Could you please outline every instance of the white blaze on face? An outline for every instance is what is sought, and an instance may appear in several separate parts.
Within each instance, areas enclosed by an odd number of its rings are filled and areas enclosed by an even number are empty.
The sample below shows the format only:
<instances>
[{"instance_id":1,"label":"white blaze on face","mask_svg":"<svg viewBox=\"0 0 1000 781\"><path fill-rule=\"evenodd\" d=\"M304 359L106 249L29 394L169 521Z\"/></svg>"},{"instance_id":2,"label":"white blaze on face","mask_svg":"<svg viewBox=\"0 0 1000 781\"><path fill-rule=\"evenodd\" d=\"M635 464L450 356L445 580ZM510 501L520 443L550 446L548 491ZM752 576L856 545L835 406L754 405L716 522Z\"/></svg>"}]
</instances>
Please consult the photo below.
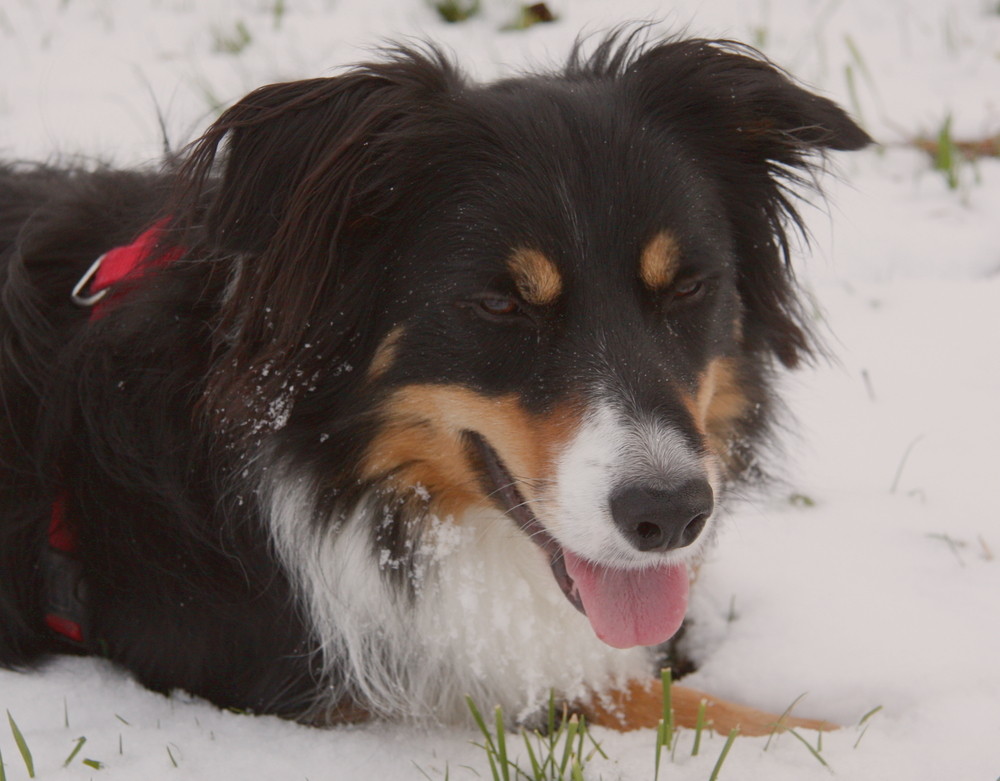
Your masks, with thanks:
<instances>
[{"instance_id":1,"label":"white blaze on face","mask_svg":"<svg viewBox=\"0 0 1000 781\"><path fill-rule=\"evenodd\" d=\"M691 481L712 480L714 471L708 459L698 455L681 432L649 416L627 414L606 401L595 405L557 460L554 484L548 487L540 504L540 519L561 547L566 572L596 636L609 645L618 648L660 644L677 633L686 612L689 578L687 564L704 545L705 530L694 543L670 552L641 552L626 539L611 513L611 498L621 489L634 484L680 488Z\"/></svg>"},{"instance_id":2,"label":"white blaze on face","mask_svg":"<svg viewBox=\"0 0 1000 781\"><path fill-rule=\"evenodd\" d=\"M612 567L635 568L672 561L688 561L698 544L671 554L641 553L629 544L614 522L610 508L611 495L619 488L629 483L642 482L679 486L686 481L703 477L714 483L714 466L693 450L682 434L664 423L648 417L635 419L606 401L595 405L585 417L577 433L558 457L553 485L546 486L539 496L540 520L562 546L585 559Z\"/></svg>"}]
</instances>

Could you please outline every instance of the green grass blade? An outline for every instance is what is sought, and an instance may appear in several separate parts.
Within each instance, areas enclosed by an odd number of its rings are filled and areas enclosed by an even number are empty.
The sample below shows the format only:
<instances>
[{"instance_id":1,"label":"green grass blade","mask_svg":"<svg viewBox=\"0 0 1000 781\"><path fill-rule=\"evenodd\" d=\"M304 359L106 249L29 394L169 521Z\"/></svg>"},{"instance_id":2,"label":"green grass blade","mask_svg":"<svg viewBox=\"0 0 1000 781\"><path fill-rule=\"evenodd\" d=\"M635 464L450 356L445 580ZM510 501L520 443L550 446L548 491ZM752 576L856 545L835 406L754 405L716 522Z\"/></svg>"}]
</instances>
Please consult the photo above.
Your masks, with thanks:
<instances>
[{"instance_id":1,"label":"green grass blade","mask_svg":"<svg viewBox=\"0 0 1000 781\"><path fill-rule=\"evenodd\" d=\"M15 742L28 772L29 778L35 778L33 757L27 744L21 732L8 709L7 714L10 727Z\"/></svg>"},{"instance_id":2,"label":"green grass blade","mask_svg":"<svg viewBox=\"0 0 1000 781\"><path fill-rule=\"evenodd\" d=\"M466 696L466 701L470 711L477 726L483 735L486 742L486 749L488 754L496 754L496 748L491 734L481 713L470 696Z\"/></svg>"},{"instance_id":3,"label":"green grass blade","mask_svg":"<svg viewBox=\"0 0 1000 781\"><path fill-rule=\"evenodd\" d=\"M858 727L864 726L869 719L878 713L883 710L883 706L879 705L872 709L863 716L858 723Z\"/></svg>"},{"instance_id":4,"label":"green grass blade","mask_svg":"<svg viewBox=\"0 0 1000 781\"><path fill-rule=\"evenodd\" d=\"M581 765L581 769L585 761L584 754L584 744L588 734L588 728L585 716L581 715L580 718L580 729L577 738L577 742L576 757Z\"/></svg>"},{"instance_id":5,"label":"green grass blade","mask_svg":"<svg viewBox=\"0 0 1000 781\"><path fill-rule=\"evenodd\" d=\"M529 735L525 730L522 735L532 770L533 777L537 779L543 777L542 765L538 761L537 756L531 744ZM537 733L533 733L536 737L537 737Z\"/></svg>"},{"instance_id":6,"label":"green grass blade","mask_svg":"<svg viewBox=\"0 0 1000 781\"><path fill-rule=\"evenodd\" d=\"M609 758L598 741L593 736L588 729L587 733L587 737L590 741L594 749L587 756L588 761L591 760L595 753L599 755L606 760Z\"/></svg>"},{"instance_id":7,"label":"green grass blade","mask_svg":"<svg viewBox=\"0 0 1000 781\"><path fill-rule=\"evenodd\" d=\"M564 733L563 737L565 741L562 760L559 766L559 778L563 778L569 765L573 750L576 734L578 730L579 723L575 714L565 725Z\"/></svg>"},{"instance_id":8,"label":"green grass blade","mask_svg":"<svg viewBox=\"0 0 1000 781\"><path fill-rule=\"evenodd\" d=\"M89 758L82 760L82 764L96 770L104 769L104 764L100 761Z\"/></svg>"},{"instance_id":9,"label":"green grass blade","mask_svg":"<svg viewBox=\"0 0 1000 781\"><path fill-rule=\"evenodd\" d=\"M709 781L717 781L720 772L724 762L739 732L739 728L735 728L730 731L725 744L715 765L710 776Z\"/></svg>"},{"instance_id":10,"label":"green grass blade","mask_svg":"<svg viewBox=\"0 0 1000 781\"><path fill-rule=\"evenodd\" d=\"M858 729L861 731L853 746L854 749L856 749L869 728L870 724L867 723L871 717L875 715L883 709L883 706L879 705L868 712L862 717L858 724Z\"/></svg>"},{"instance_id":11,"label":"green grass blade","mask_svg":"<svg viewBox=\"0 0 1000 781\"><path fill-rule=\"evenodd\" d=\"M411 760L411 764L429 781L435 781L415 760ZM447 778L447 767L446 765L446 780Z\"/></svg>"},{"instance_id":12,"label":"green grass blade","mask_svg":"<svg viewBox=\"0 0 1000 781\"><path fill-rule=\"evenodd\" d=\"M7 781L6 776L5 767L4 765L2 751L0 751L0 781Z\"/></svg>"},{"instance_id":13,"label":"green grass blade","mask_svg":"<svg viewBox=\"0 0 1000 781\"><path fill-rule=\"evenodd\" d=\"M655 757L654 768L654 781L658 781L663 748L665 740L665 722L661 719L658 724L657 728Z\"/></svg>"},{"instance_id":14,"label":"green grass blade","mask_svg":"<svg viewBox=\"0 0 1000 781\"><path fill-rule=\"evenodd\" d=\"M81 737L76 740L76 745L63 763L63 767L68 767L70 764L80 751L88 739L85 737Z\"/></svg>"},{"instance_id":15,"label":"green grass blade","mask_svg":"<svg viewBox=\"0 0 1000 781\"><path fill-rule=\"evenodd\" d=\"M510 781L509 776L509 762L507 756L505 727L503 719L502 709L498 705L495 709L496 740L497 746L497 753L503 781Z\"/></svg>"},{"instance_id":16,"label":"green grass blade","mask_svg":"<svg viewBox=\"0 0 1000 781\"><path fill-rule=\"evenodd\" d=\"M806 696L805 692L794 699L786 709L782 713L773 725L763 750L767 751L771 744L772 740L780 731L786 722L788 717L797 704Z\"/></svg>"},{"instance_id":17,"label":"green grass blade","mask_svg":"<svg viewBox=\"0 0 1000 781\"><path fill-rule=\"evenodd\" d=\"M674 728L674 712L672 706L672 672L670 667L661 669L661 681L663 693L662 701L663 717L663 721L666 725L665 744L669 751L672 747Z\"/></svg>"},{"instance_id":18,"label":"green grass blade","mask_svg":"<svg viewBox=\"0 0 1000 781\"><path fill-rule=\"evenodd\" d=\"M800 734L795 729L789 728L787 731L801 742L817 760L822 765L832 772L832 769L816 749Z\"/></svg>"},{"instance_id":19,"label":"green grass blade","mask_svg":"<svg viewBox=\"0 0 1000 781\"><path fill-rule=\"evenodd\" d=\"M548 743L548 754L542 768L547 766L555 771L555 752L557 739L556 718L556 705L554 691L550 689L549 701L548 724L548 730L546 734L546 738Z\"/></svg>"},{"instance_id":20,"label":"green grass blade","mask_svg":"<svg viewBox=\"0 0 1000 781\"><path fill-rule=\"evenodd\" d=\"M493 780L496 781L500 781L500 776L495 763L494 754L487 752L487 756L489 763Z\"/></svg>"},{"instance_id":21,"label":"green grass blade","mask_svg":"<svg viewBox=\"0 0 1000 781\"><path fill-rule=\"evenodd\" d=\"M699 754L702 734L706 725L706 717L707 701L703 698L699 703L696 721L694 743L692 749L692 756L696 756Z\"/></svg>"},{"instance_id":22,"label":"green grass blade","mask_svg":"<svg viewBox=\"0 0 1000 781\"><path fill-rule=\"evenodd\" d=\"M960 162L959 153L953 138L951 130L952 126L952 116L948 114L939 132L938 137L937 153L935 161L935 168L944 173L949 189L956 190L959 185L958 167Z\"/></svg>"}]
</instances>

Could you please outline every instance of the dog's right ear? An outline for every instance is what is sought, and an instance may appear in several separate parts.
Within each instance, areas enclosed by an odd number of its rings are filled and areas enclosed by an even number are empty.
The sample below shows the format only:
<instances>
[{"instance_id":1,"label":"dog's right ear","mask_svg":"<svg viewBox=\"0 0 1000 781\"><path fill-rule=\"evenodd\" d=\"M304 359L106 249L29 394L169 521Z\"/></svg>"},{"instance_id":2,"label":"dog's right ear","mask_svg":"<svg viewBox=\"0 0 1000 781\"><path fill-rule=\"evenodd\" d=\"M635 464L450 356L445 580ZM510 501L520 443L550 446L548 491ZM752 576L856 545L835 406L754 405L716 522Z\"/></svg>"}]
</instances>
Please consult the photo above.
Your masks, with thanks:
<instances>
[{"instance_id":1,"label":"dog's right ear","mask_svg":"<svg viewBox=\"0 0 1000 781\"><path fill-rule=\"evenodd\" d=\"M336 78L315 79L267 85L254 91L223 113L198 142L188 160L189 173L203 185L208 176L219 175L219 182L212 192L206 217L208 239L216 249L234 253L263 253L287 214L296 191L325 158L349 156L352 140L374 131L377 113L364 104L374 104L383 85L377 78L364 74L351 74ZM225 146L225 157L221 172L213 171L221 145Z\"/></svg>"},{"instance_id":2,"label":"dog's right ear","mask_svg":"<svg viewBox=\"0 0 1000 781\"><path fill-rule=\"evenodd\" d=\"M349 246L377 229L378 221L400 198L399 146L414 143L411 136L461 82L461 75L439 51L429 46L419 50L401 48L389 52L382 61L358 67L336 77L270 85L256 90L222 114L190 151L180 170L180 186L172 215L183 242L209 257L234 257L215 331L220 335L218 371L208 392L213 408L248 394L247 388L276 393L286 374L319 355L317 339L323 340L323 354L331 357L354 348L341 342L364 327L350 319L372 316L360 303L374 286L362 268L355 269ZM328 311L339 312L344 321L330 327ZM324 322L323 334L307 338L307 331Z\"/></svg>"},{"instance_id":3,"label":"dog's right ear","mask_svg":"<svg viewBox=\"0 0 1000 781\"><path fill-rule=\"evenodd\" d=\"M190 203L192 194L211 192L205 222L210 243L220 251L238 253L263 253L298 205L317 181L339 184L339 191L324 191L325 200L346 199L332 212L342 214L355 179L377 153L373 140L424 95L444 92L455 75L443 56L434 49L418 52L401 49L391 52L386 61L354 69L340 76L274 84L259 88L225 111L192 147L182 169L183 199Z\"/></svg>"}]
</instances>

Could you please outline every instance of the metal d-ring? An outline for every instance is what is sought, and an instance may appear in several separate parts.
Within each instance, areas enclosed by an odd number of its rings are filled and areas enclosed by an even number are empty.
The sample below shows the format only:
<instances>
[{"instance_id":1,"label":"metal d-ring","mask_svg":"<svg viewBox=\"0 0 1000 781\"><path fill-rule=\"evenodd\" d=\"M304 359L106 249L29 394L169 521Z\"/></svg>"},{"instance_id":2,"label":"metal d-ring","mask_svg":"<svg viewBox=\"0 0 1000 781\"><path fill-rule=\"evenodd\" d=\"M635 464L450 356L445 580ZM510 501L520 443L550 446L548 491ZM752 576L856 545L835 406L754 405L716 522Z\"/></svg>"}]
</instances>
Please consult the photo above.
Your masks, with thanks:
<instances>
[{"instance_id":1,"label":"metal d-ring","mask_svg":"<svg viewBox=\"0 0 1000 781\"><path fill-rule=\"evenodd\" d=\"M97 272L105 258L107 254L101 254L94 262L84 273L71 291L70 297L73 303L82 307L92 307L105 297L108 292L108 288L104 288L88 296L81 295L81 293Z\"/></svg>"}]
</instances>

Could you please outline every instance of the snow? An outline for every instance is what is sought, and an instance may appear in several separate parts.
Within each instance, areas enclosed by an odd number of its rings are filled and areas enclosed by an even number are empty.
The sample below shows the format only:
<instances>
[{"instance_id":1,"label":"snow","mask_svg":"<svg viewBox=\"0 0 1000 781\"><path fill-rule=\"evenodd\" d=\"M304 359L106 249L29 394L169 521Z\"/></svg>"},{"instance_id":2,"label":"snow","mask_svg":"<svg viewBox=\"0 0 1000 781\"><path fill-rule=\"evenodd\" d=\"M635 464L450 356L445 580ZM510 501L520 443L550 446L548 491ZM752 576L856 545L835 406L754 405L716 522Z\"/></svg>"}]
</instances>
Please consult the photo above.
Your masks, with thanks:
<instances>
[{"instance_id":1,"label":"snow","mask_svg":"<svg viewBox=\"0 0 1000 781\"><path fill-rule=\"evenodd\" d=\"M1000 775L1000 664L1000 504L989 489L1000 465L1000 160L965 167L956 191L903 141L921 133L933 136L949 114L957 138L994 134L1000 130L1000 12L994 0L760 0L677 0L668 4L643 0L551 0L560 21L521 32L499 32L516 10L512 0L483 0L484 15L461 25L445 25L424 0L287 0L283 16L276 0L4 0L0 14L0 156L27 160L79 153L133 166L162 154L161 121L176 148L211 120L212 109L267 81L327 74L366 57L383 40L412 36L440 41L483 79L561 60L579 31L598 31L630 19L662 19L662 28L748 40L802 79L854 110L884 147L835 159L827 181L830 201L805 210L813 240L800 266L836 360L787 379L787 400L796 421L788 438L784 482L730 507L720 539L692 592L690 646L702 664L689 683L721 696L778 711L806 693L796 712L848 725L823 737L822 757L841 779L992 779ZM164 779L433 779L490 777L471 730L373 724L324 730L220 711L179 694L169 699L143 690L121 672L93 659L59 659L38 673L0 672L0 708L11 712L34 754L37 778ZM721 771L721 779L822 780L831 775L792 735L775 740L738 738ZM650 730L623 735L597 730L608 759L592 763L592 778L651 779L655 737ZM688 733L660 777L680 781L709 778L724 741L715 736L692 758ZM0 720L0 745L8 780L28 777L11 734ZM251 40L239 53L226 53L219 40L237 35L241 21ZM80 736L88 740L68 768L62 766ZM860 741L859 719L879 705Z\"/></svg>"}]
</instances>

